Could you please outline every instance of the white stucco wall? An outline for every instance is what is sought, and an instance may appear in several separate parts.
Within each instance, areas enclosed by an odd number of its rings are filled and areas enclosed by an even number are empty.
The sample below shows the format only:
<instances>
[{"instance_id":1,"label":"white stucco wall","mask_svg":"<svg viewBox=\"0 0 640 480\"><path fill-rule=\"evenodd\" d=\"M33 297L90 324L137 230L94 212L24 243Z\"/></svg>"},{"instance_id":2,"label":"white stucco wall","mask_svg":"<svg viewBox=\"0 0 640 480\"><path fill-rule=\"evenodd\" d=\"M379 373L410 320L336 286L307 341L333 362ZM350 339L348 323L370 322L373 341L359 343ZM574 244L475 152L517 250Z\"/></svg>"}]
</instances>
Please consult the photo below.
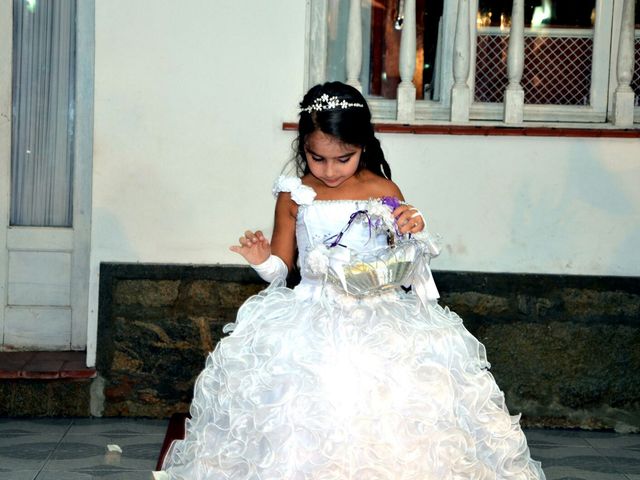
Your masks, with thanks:
<instances>
[{"instance_id":1,"label":"white stucco wall","mask_svg":"<svg viewBox=\"0 0 640 480\"><path fill-rule=\"evenodd\" d=\"M271 228L274 203L270 193L271 183L289 157L293 133L281 131L282 122L296 120L296 106L303 94L305 41L305 4L304 0L248 1L227 0L180 2L165 0L105 0L96 2L95 133L93 186L91 315L88 334L89 358L94 351L100 262L213 263L243 263L227 249L246 228ZM640 140L600 139L428 136L386 134L380 137L396 180L409 200L424 210L433 230L442 233L445 249L434 265L436 269L640 276L640 192Z\"/></svg>"},{"instance_id":2,"label":"white stucco wall","mask_svg":"<svg viewBox=\"0 0 640 480\"><path fill-rule=\"evenodd\" d=\"M636 139L598 139L506 137L406 136L384 136L384 146L389 155L396 177L406 196L427 211L432 230L443 235L444 252L434 263L435 268L495 272L519 272L602 275L640 275L640 188L640 141Z\"/></svg>"}]
</instances>

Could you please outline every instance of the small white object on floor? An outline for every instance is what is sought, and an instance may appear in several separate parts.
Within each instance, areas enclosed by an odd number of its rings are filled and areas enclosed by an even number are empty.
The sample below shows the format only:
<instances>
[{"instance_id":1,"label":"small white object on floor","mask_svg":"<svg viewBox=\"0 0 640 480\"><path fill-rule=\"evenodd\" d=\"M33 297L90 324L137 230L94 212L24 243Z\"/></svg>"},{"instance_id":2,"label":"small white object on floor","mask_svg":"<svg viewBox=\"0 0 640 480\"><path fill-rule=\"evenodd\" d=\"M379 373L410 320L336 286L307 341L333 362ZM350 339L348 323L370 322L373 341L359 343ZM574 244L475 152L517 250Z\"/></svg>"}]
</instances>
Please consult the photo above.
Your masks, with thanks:
<instances>
[{"instance_id":1,"label":"small white object on floor","mask_svg":"<svg viewBox=\"0 0 640 480\"><path fill-rule=\"evenodd\" d=\"M104 456L104 461L106 465L120 465L122 451L121 447L115 444L108 444L106 448L106 452Z\"/></svg>"},{"instance_id":2,"label":"small white object on floor","mask_svg":"<svg viewBox=\"0 0 640 480\"><path fill-rule=\"evenodd\" d=\"M154 471L152 472L153 478L155 480L170 480L170 478L168 474L164 471Z\"/></svg>"}]
</instances>

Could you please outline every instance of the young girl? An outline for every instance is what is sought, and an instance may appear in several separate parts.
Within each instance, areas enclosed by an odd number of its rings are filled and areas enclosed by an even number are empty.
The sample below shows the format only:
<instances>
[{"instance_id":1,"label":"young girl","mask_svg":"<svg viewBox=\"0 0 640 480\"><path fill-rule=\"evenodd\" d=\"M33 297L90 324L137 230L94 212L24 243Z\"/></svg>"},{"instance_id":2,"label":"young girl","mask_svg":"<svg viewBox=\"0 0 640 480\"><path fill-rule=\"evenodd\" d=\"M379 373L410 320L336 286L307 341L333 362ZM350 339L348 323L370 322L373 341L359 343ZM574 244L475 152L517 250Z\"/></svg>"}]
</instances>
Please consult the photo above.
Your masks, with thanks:
<instances>
[{"instance_id":1,"label":"young girl","mask_svg":"<svg viewBox=\"0 0 640 480\"><path fill-rule=\"evenodd\" d=\"M274 234L270 242L261 232L247 231L231 249L242 255L271 286L241 306L232 333L218 344L197 381L185 440L174 443L165 461L164 469L171 479L344 480L544 479L540 464L532 460L517 418L509 416L502 395L489 371L483 345L468 332L456 314L437 305L438 294L426 260L438 254L419 211L404 202L373 131L370 110L359 91L338 81L312 87L301 103L296 162L300 177L280 177L273 188L276 198ZM284 287L284 278L298 265L302 280L293 290Z\"/></svg>"}]
</instances>

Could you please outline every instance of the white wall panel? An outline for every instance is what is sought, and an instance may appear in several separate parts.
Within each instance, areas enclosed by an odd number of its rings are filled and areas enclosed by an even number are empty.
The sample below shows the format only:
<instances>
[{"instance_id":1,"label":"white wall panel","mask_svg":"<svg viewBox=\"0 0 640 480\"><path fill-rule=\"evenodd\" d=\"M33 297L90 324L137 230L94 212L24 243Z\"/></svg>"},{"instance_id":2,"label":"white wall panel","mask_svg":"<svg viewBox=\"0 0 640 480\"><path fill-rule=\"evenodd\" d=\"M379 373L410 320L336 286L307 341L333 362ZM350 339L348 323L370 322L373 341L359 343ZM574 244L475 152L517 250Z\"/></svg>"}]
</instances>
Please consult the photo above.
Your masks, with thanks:
<instances>
[{"instance_id":1,"label":"white wall panel","mask_svg":"<svg viewBox=\"0 0 640 480\"><path fill-rule=\"evenodd\" d=\"M63 252L45 252L9 251L9 260L8 305L42 305L65 306L70 305L70 288L71 254Z\"/></svg>"},{"instance_id":2,"label":"white wall panel","mask_svg":"<svg viewBox=\"0 0 640 480\"><path fill-rule=\"evenodd\" d=\"M70 330L71 320L71 308L23 307L10 307L5 307L5 330L4 339L5 347L25 350L31 347L36 347L39 351L48 349L57 350L69 349L71 334Z\"/></svg>"},{"instance_id":3,"label":"white wall panel","mask_svg":"<svg viewBox=\"0 0 640 480\"><path fill-rule=\"evenodd\" d=\"M53 250L58 251L62 250L71 251L73 248L73 238L74 230L70 228L27 227L10 227L7 231L7 247L11 250Z\"/></svg>"}]
</instances>

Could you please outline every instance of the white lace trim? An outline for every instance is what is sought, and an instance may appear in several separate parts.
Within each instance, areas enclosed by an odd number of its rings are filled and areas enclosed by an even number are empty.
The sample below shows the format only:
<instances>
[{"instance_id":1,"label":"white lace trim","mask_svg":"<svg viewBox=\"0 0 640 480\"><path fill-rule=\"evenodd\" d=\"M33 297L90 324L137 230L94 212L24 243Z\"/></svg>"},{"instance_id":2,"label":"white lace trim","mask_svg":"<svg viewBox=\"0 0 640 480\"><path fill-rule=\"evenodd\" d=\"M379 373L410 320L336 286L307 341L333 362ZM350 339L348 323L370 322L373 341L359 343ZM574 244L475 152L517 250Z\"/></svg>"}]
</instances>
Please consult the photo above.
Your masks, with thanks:
<instances>
[{"instance_id":1,"label":"white lace trim","mask_svg":"<svg viewBox=\"0 0 640 480\"><path fill-rule=\"evenodd\" d=\"M302 184L301 179L297 177L289 177L282 175L274 182L272 191L273 195L277 197L278 193L283 192L290 192L292 200L299 205L308 205L312 203L316 196L316 192L310 187Z\"/></svg>"}]
</instances>

